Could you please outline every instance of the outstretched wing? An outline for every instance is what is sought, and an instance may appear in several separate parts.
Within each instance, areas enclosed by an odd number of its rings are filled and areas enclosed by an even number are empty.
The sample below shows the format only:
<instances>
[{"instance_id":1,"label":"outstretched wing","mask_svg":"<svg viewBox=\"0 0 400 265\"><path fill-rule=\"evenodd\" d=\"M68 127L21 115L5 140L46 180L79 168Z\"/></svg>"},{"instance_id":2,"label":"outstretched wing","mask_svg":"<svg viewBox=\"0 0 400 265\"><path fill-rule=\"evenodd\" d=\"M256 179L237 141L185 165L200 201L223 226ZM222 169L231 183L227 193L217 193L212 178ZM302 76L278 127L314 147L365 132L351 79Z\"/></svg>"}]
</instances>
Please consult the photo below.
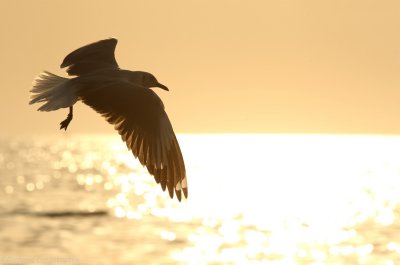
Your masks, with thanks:
<instances>
[{"instance_id":1,"label":"outstretched wing","mask_svg":"<svg viewBox=\"0 0 400 265\"><path fill-rule=\"evenodd\" d=\"M68 67L66 71L70 75L75 75L77 76L89 73L100 69L111 68L119 68L114 56L115 48L118 40L114 38L110 38L93 43L82 47L72 52L66 56L61 65L61 68Z\"/></svg>"},{"instance_id":2,"label":"outstretched wing","mask_svg":"<svg viewBox=\"0 0 400 265\"><path fill-rule=\"evenodd\" d=\"M161 184L163 190L168 189L170 197L173 198L174 191L180 202L182 190L185 197L188 197L186 174L184 162L180 148L171 124L165 111L161 99L150 89L136 86L126 82L117 80L113 80L94 87L87 87L79 92L80 99L99 113L106 118L107 121L113 125L134 155L138 158L142 165L146 166L150 174L154 176L156 182Z\"/></svg>"}]
</instances>

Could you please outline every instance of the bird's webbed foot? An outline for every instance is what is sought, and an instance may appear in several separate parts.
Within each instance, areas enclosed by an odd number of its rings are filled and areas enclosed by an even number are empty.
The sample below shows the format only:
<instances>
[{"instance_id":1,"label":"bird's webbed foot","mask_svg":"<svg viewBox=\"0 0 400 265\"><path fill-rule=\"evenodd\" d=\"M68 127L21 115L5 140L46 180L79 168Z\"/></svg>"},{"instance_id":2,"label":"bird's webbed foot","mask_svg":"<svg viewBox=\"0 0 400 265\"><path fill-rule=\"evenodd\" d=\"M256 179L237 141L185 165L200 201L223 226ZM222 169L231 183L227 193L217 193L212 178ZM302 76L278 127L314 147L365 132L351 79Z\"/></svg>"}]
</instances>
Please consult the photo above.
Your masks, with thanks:
<instances>
[{"instance_id":1,"label":"bird's webbed foot","mask_svg":"<svg viewBox=\"0 0 400 265\"><path fill-rule=\"evenodd\" d=\"M60 130L63 129L67 130L68 125L69 125L73 118L73 109L71 105L70 110L70 111L66 119L61 122L60 124L61 126L60 125Z\"/></svg>"}]
</instances>

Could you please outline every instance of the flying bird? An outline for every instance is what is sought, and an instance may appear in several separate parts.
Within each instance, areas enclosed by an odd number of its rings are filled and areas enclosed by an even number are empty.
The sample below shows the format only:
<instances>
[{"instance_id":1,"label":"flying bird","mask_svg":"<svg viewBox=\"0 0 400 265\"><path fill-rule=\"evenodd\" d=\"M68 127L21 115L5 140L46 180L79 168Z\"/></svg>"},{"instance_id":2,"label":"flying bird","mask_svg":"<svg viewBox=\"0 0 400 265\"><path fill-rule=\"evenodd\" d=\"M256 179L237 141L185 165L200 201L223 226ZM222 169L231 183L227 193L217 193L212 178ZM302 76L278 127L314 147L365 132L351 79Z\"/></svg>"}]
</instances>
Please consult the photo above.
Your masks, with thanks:
<instances>
[{"instance_id":1,"label":"flying bird","mask_svg":"<svg viewBox=\"0 0 400 265\"><path fill-rule=\"evenodd\" d=\"M73 105L80 100L100 114L117 130L121 137L133 154L161 186L164 192L167 188L171 199L175 194L180 202L183 194L187 198L188 194L186 172L183 157L176 137L161 100L151 88L157 87L168 91L167 87L159 82L152 74L141 71L133 71L120 69L116 61L114 54L118 39L110 38L86 45L68 54L61 64L61 68L67 67L66 71L72 78L61 77L46 71L41 74L35 79L29 104L44 103L38 110L43 111L53 111L63 108L70 108L67 118L60 123L60 129L66 129L73 118Z\"/></svg>"}]
</instances>

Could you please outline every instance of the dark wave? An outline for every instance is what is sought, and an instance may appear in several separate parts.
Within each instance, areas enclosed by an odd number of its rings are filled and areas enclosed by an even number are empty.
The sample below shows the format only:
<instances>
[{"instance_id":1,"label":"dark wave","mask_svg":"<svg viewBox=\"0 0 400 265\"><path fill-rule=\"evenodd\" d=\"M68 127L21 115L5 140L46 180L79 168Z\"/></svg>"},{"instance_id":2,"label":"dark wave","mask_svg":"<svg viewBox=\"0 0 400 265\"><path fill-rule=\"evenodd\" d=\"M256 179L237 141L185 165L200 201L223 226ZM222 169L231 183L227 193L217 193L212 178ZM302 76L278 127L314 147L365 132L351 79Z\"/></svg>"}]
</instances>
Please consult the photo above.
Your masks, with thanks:
<instances>
[{"instance_id":1,"label":"dark wave","mask_svg":"<svg viewBox=\"0 0 400 265\"><path fill-rule=\"evenodd\" d=\"M38 217L56 218L73 217L91 217L106 216L108 215L108 211L104 210L99 210L97 211L90 212L86 211L58 211L38 212L19 212L21 211L15 212L10 213L8 214L28 215Z\"/></svg>"}]
</instances>

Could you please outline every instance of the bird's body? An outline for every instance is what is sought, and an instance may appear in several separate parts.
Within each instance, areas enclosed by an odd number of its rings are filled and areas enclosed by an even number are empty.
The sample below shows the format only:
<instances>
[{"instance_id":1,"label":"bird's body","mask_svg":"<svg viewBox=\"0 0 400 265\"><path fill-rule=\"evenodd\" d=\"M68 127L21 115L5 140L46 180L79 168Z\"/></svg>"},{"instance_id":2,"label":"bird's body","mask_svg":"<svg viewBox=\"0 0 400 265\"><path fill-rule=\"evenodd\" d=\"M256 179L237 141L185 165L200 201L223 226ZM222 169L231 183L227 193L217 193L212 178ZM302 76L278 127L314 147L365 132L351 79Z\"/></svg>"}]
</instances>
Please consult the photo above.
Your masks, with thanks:
<instances>
[{"instance_id":1,"label":"bird's body","mask_svg":"<svg viewBox=\"0 0 400 265\"><path fill-rule=\"evenodd\" d=\"M69 108L70 112L67 118L61 124L61 129L66 129L72 119L73 104L80 100L105 117L108 122L113 125L132 152L154 177L157 183L161 184L164 191L167 187L172 199L174 192L180 201L182 192L187 198L187 186L185 166L179 145L161 100L150 87L159 87L168 91L168 88L158 82L154 76L147 72L137 71L121 70L115 61L114 52L117 41L116 39L107 39L80 48L69 54L64 60L60 67L68 67L67 73L77 77L69 78L61 77L48 72L42 73L37 79L31 92L33 93L30 103L45 102L38 110L43 111L52 111L62 108Z\"/></svg>"}]
</instances>

